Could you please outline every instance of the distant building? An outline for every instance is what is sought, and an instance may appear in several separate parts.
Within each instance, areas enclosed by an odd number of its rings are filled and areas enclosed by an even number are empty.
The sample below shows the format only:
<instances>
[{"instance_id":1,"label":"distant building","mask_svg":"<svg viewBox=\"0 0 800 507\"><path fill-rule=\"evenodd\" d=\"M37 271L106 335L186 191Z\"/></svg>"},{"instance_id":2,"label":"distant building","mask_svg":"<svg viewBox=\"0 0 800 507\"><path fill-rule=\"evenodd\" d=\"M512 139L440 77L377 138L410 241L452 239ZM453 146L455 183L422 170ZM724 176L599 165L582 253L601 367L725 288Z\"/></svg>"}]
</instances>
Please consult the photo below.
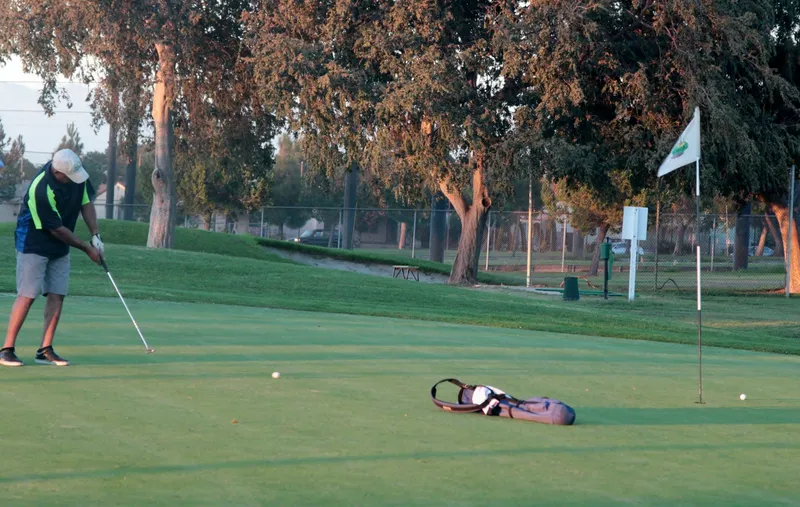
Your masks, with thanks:
<instances>
[{"instance_id":1,"label":"distant building","mask_svg":"<svg viewBox=\"0 0 800 507\"><path fill-rule=\"evenodd\" d=\"M31 180L26 180L18 184L15 191L14 198L10 201L0 203L0 223L7 222L16 222L22 200L24 197L31 183Z\"/></svg>"},{"instance_id":2,"label":"distant building","mask_svg":"<svg viewBox=\"0 0 800 507\"><path fill-rule=\"evenodd\" d=\"M126 186L119 182L115 184L114 191L114 206L113 219L123 219L124 209L123 203L126 191ZM100 218L106 218L106 208L108 195L106 184L101 184L97 189L94 204L97 216Z\"/></svg>"}]
</instances>

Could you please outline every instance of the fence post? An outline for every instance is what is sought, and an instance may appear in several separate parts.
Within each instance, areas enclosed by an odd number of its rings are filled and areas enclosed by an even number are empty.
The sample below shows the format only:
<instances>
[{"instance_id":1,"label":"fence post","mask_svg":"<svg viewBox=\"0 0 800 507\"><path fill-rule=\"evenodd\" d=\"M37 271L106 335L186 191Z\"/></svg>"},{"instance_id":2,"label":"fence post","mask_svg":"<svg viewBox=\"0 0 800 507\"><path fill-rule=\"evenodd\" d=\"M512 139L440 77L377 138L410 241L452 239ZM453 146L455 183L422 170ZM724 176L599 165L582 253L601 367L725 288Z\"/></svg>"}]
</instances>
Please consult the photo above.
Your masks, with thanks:
<instances>
[{"instance_id":1,"label":"fence post","mask_svg":"<svg viewBox=\"0 0 800 507\"><path fill-rule=\"evenodd\" d=\"M654 280L654 291L658 291L658 279L659 257L660 229L660 206L661 202L660 197L657 202L656 217L656 228L655 253Z\"/></svg>"},{"instance_id":2,"label":"fence post","mask_svg":"<svg viewBox=\"0 0 800 507\"><path fill-rule=\"evenodd\" d=\"M786 250L787 254L786 265L786 292L785 296L789 298L791 294L792 253L792 247L794 223L794 218L795 176L796 165L793 164L791 169L790 184L789 222L789 228L787 237L788 241Z\"/></svg>"},{"instance_id":3,"label":"fence post","mask_svg":"<svg viewBox=\"0 0 800 507\"><path fill-rule=\"evenodd\" d=\"M561 268L561 272L564 273L565 263L566 241L567 220L566 215L563 220L562 243L562 251Z\"/></svg>"},{"instance_id":4,"label":"fence post","mask_svg":"<svg viewBox=\"0 0 800 507\"><path fill-rule=\"evenodd\" d=\"M531 268L532 230L532 206L533 202L532 197L532 174L529 177L529 189L528 212L527 234L526 267L526 287L530 287L531 283Z\"/></svg>"},{"instance_id":5,"label":"fence post","mask_svg":"<svg viewBox=\"0 0 800 507\"><path fill-rule=\"evenodd\" d=\"M414 213L414 220L412 232L412 251L411 258L414 259L415 257L415 249L416 237L417 215L417 210L415 210Z\"/></svg>"},{"instance_id":6,"label":"fence post","mask_svg":"<svg viewBox=\"0 0 800 507\"><path fill-rule=\"evenodd\" d=\"M487 234L486 249L485 270L488 271L489 267L490 244L491 230L491 212L489 212L487 218Z\"/></svg>"},{"instance_id":7,"label":"fence post","mask_svg":"<svg viewBox=\"0 0 800 507\"><path fill-rule=\"evenodd\" d=\"M339 218L337 232L337 249L341 249L342 245L342 224L343 214L341 209L340 208L339 214Z\"/></svg>"},{"instance_id":8,"label":"fence post","mask_svg":"<svg viewBox=\"0 0 800 507\"><path fill-rule=\"evenodd\" d=\"M728 206L726 203L725 212L725 227L726 241L726 245L725 258L727 259L730 252L729 220L728 211Z\"/></svg>"},{"instance_id":9,"label":"fence post","mask_svg":"<svg viewBox=\"0 0 800 507\"><path fill-rule=\"evenodd\" d=\"M715 249L716 241L716 214L713 216L712 229L711 255L710 272L713 272L714 268Z\"/></svg>"},{"instance_id":10,"label":"fence post","mask_svg":"<svg viewBox=\"0 0 800 507\"><path fill-rule=\"evenodd\" d=\"M449 249L450 225L450 218L449 203L448 205L448 209L446 212L446 235L445 250L445 254Z\"/></svg>"}]
</instances>

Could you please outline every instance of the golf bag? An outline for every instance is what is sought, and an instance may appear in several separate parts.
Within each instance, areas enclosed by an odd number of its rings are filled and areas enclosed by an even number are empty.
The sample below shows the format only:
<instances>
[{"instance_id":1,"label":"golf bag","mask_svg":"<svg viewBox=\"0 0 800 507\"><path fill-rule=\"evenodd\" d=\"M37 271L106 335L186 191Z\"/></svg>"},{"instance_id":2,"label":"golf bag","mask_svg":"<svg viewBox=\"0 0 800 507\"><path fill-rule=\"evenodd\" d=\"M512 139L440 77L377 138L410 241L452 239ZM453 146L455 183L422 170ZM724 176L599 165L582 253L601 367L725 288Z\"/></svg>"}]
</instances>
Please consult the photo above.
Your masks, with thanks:
<instances>
[{"instance_id":1,"label":"golf bag","mask_svg":"<svg viewBox=\"0 0 800 507\"><path fill-rule=\"evenodd\" d=\"M458 379L443 379L431 388L431 397L434 404L445 411L460 413L474 413L481 412L486 415L493 416L498 416L556 425L573 425L576 416L574 409L561 401L544 397L534 397L523 400L518 399L492 386L462 384ZM437 386L448 382L459 387L458 402L454 404L437 399Z\"/></svg>"}]
</instances>

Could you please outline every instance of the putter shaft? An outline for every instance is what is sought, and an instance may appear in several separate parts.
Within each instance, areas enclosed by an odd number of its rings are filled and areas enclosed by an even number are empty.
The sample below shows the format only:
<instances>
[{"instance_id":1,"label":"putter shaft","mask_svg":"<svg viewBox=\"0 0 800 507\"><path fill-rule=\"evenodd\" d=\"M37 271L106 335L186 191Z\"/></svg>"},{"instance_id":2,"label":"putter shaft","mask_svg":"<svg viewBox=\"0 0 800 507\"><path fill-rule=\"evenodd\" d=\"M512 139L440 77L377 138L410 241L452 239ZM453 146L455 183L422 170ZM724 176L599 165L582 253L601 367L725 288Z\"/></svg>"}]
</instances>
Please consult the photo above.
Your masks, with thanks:
<instances>
[{"instance_id":1,"label":"putter shaft","mask_svg":"<svg viewBox=\"0 0 800 507\"><path fill-rule=\"evenodd\" d=\"M154 352L154 349L150 348L145 339L140 329L128 307L123 297L107 267L107 265L103 259L102 263L105 270L111 282L124 306L138 333L148 353Z\"/></svg>"}]
</instances>

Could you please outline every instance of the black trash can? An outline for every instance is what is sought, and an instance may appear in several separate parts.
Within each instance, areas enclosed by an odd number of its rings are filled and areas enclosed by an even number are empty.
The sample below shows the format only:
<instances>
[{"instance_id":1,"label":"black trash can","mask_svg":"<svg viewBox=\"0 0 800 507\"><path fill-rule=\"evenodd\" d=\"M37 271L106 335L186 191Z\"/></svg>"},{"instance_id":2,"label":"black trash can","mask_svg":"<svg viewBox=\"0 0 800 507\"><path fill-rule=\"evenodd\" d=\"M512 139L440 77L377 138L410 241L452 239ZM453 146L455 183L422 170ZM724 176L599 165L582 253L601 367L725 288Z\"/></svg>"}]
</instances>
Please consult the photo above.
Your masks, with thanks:
<instances>
[{"instance_id":1,"label":"black trash can","mask_svg":"<svg viewBox=\"0 0 800 507\"><path fill-rule=\"evenodd\" d=\"M574 277L565 277L564 281L564 285L563 300L568 301L574 301L579 300L578 278Z\"/></svg>"}]
</instances>

